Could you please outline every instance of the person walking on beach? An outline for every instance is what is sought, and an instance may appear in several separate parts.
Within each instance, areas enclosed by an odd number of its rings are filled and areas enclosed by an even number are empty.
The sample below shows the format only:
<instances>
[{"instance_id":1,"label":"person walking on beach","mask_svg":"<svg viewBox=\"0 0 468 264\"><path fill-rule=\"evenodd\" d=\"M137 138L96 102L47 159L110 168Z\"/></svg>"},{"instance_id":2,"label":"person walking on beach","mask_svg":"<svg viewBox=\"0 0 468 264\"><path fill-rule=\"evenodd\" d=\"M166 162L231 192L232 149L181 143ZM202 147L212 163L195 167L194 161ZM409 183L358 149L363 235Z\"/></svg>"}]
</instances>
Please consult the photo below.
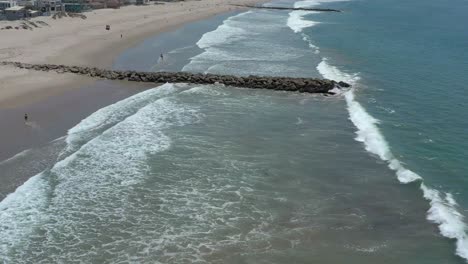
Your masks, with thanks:
<instances>
[{"instance_id":1,"label":"person walking on beach","mask_svg":"<svg viewBox=\"0 0 468 264\"><path fill-rule=\"evenodd\" d=\"M25 123L29 122L28 121L28 115L26 112L24 116Z\"/></svg>"}]
</instances>

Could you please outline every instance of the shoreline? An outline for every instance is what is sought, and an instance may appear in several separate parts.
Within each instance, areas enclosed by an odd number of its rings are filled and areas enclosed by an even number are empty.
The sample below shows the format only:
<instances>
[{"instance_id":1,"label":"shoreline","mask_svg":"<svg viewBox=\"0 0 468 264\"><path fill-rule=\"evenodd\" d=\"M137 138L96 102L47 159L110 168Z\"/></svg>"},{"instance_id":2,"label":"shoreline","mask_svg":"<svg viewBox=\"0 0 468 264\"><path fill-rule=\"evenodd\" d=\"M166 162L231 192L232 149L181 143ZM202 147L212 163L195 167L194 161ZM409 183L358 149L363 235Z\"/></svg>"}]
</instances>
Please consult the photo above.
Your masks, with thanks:
<instances>
[{"instance_id":1,"label":"shoreline","mask_svg":"<svg viewBox=\"0 0 468 264\"><path fill-rule=\"evenodd\" d=\"M233 8L227 4L221 7L217 4L228 2L224 0L209 1L205 0L179 3L170 3L146 7L132 6L116 10L105 9L87 13L89 19L66 18L54 20L49 17L40 17L32 20L47 21L51 26L28 31L24 30L0 30L0 59L7 61L38 62L107 67L108 69L122 52L148 38L173 30L186 24L231 11L242 10L241 8ZM66 73L42 72L0 65L0 123L5 124L0 132L0 145L3 149L0 153L0 165L5 161L25 151L29 153L41 151L46 144L65 135L70 128L94 111L146 89L155 84L97 80L94 78ZM23 165L14 166L19 169L3 170L0 176L3 187L0 191L0 200L20 186L33 175L24 174L25 169ZM172 9L175 15L168 14L168 24L156 24L158 14L155 10L165 6L165 10ZM31 166L42 171L48 163L31 161ZM141 13L155 13L153 17L144 18L144 15L132 15L132 10ZM135 19L131 24L127 24L120 14L125 14ZM23 118L24 113L29 113L31 126L25 125ZM78 37L66 32L68 27L77 29ZM198 12L189 11L194 4L203 10ZM95 21L101 14L108 15L103 22ZM121 41L119 28L125 28L126 32ZM104 28L107 23L111 24L111 32L106 32ZM12 21L0 21L0 28ZM12 46L15 42L25 45ZM121 24L116 24L113 20L120 20ZM249 0L244 2L261 2ZM24 157L28 160L32 158Z\"/></svg>"},{"instance_id":2,"label":"shoreline","mask_svg":"<svg viewBox=\"0 0 468 264\"><path fill-rule=\"evenodd\" d=\"M56 163L58 155L64 147L64 140L68 130L80 121L99 109L150 88L148 84L120 82L116 81L104 81L100 80L88 85L83 85L75 89L70 89L51 95L40 100L26 105L0 111L0 122L8 124L8 129L0 130L0 144L2 148L0 155L0 202L8 194L13 192L31 177L41 172ZM24 122L21 116L25 113L30 113L28 123Z\"/></svg>"},{"instance_id":3,"label":"shoreline","mask_svg":"<svg viewBox=\"0 0 468 264\"><path fill-rule=\"evenodd\" d=\"M50 25L30 30L0 30L0 60L7 61L18 61L26 63L39 63L70 64L82 66L110 67L117 55L134 45L153 35L169 31L188 23L207 18L225 12L246 9L231 6L231 1L223 0L171 2L161 5L137 6L129 6L118 9L101 9L85 13L86 19L67 17L55 20L51 17L37 17L30 21L42 21ZM61 90L50 86L66 87L72 89L87 84L92 80L81 77L41 73L33 73L29 71L20 71L0 66L0 109L13 107L30 103L38 99L33 93L41 93L40 99L57 93ZM19 24L21 21L0 21L0 27L13 24ZM257 0L243 0L235 2L247 4L265 2ZM105 30L105 25L110 25L112 30Z\"/></svg>"},{"instance_id":4,"label":"shoreline","mask_svg":"<svg viewBox=\"0 0 468 264\"><path fill-rule=\"evenodd\" d=\"M150 37L173 30L186 24L231 11L240 10L246 8L233 8L227 0L201 1L175 2L162 5L140 6L130 6L119 9L103 9L86 12L87 19L83 20L79 18L65 18L54 20L50 17L37 17L30 21L43 21L51 26L36 28L32 30L0 30L0 60L12 61L52 63L110 68L117 57L125 50L137 44ZM77 94L87 90L92 96L100 86L99 81L94 78L66 73L43 72L0 65L0 113L0 122L6 126L0 134L4 139L0 141L2 148L0 155L0 161L8 158L31 147L37 147L40 142L25 139L20 136L11 137L7 135L13 135L24 127L23 116L28 109L42 107L46 108L51 98L70 97L74 90ZM140 89L129 92L128 89L119 89L119 82L114 82L117 90L109 95L114 101L101 98L101 103L95 104L93 109L86 109L91 113L109 104L124 98L112 94L118 94L125 90L131 95ZM74 120L68 127L60 127L61 134L54 131L42 131L55 135L63 136L69 128L81 120L85 116L74 115L65 105L59 110ZM0 21L0 28L8 24L20 23L20 21ZM143 87L149 84L127 84L131 87ZM33 119L38 118L38 114L28 111ZM111 31L104 30L106 23L111 25ZM245 0L244 3L261 2L257 0ZM13 151L12 145L17 145L16 151ZM30 146L23 146L26 142L30 142Z\"/></svg>"}]
</instances>

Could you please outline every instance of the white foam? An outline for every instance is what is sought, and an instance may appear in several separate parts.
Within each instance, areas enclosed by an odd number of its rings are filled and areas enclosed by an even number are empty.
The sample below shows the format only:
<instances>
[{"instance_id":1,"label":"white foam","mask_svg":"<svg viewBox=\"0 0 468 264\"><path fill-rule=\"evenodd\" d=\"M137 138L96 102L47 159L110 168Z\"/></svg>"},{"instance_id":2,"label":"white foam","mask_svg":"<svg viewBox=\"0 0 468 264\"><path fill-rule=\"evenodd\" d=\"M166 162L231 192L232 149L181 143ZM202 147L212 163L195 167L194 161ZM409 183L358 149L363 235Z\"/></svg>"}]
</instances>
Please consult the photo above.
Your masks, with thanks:
<instances>
[{"instance_id":1,"label":"white foam","mask_svg":"<svg viewBox=\"0 0 468 264\"><path fill-rule=\"evenodd\" d=\"M307 35L303 33L302 34L303 40L307 42L310 48L314 49L314 53L319 55L320 51L318 47L314 45L310 37Z\"/></svg>"},{"instance_id":2,"label":"white foam","mask_svg":"<svg viewBox=\"0 0 468 264\"><path fill-rule=\"evenodd\" d=\"M219 88L214 85L206 85L204 86L200 86L194 87L185 91L181 92L181 94L202 94L212 96L225 96L229 94L223 91ZM223 86L225 85L221 85L219 86Z\"/></svg>"},{"instance_id":3,"label":"white foam","mask_svg":"<svg viewBox=\"0 0 468 264\"><path fill-rule=\"evenodd\" d=\"M324 3L341 2L345 2L349 0L304 0L306 1L301 1L295 2L294 7L297 8L310 8L315 7Z\"/></svg>"},{"instance_id":4,"label":"white foam","mask_svg":"<svg viewBox=\"0 0 468 264\"><path fill-rule=\"evenodd\" d=\"M13 161L19 158L25 156L30 150L31 152L31 149L27 149L25 150L24 150L18 153L13 156L2 161L0 161L0 165L4 165L5 164Z\"/></svg>"},{"instance_id":5,"label":"white foam","mask_svg":"<svg viewBox=\"0 0 468 264\"><path fill-rule=\"evenodd\" d=\"M304 11L300 10L302 11L294 11L289 13L289 17L287 21L287 25L296 33L300 33L304 29L315 25L319 23L314 21L304 19L306 18L303 17L310 14L318 13L317 12L309 11Z\"/></svg>"},{"instance_id":6,"label":"white foam","mask_svg":"<svg viewBox=\"0 0 468 264\"><path fill-rule=\"evenodd\" d=\"M184 52L191 49L195 47L194 45L190 45L188 46L187 46L180 48L175 49L168 52L168 54L175 54Z\"/></svg>"},{"instance_id":7,"label":"white foam","mask_svg":"<svg viewBox=\"0 0 468 264\"><path fill-rule=\"evenodd\" d=\"M244 35L248 33L245 30L225 24L219 26L217 30L205 33L202 37L197 43L197 46L203 49L218 45L230 43L240 39L242 39L243 34Z\"/></svg>"},{"instance_id":8,"label":"white foam","mask_svg":"<svg viewBox=\"0 0 468 264\"><path fill-rule=\"evenodd\" d=\"M191 58L189 63L183 67L182 71L188 71L193 72L230 74L234 73L240 75L245 73L250 74L254 72L261 75L271 74L271 69L274 72L284 72L284 65L277 63L269 63L280 61L288 62L291 60L304 56L304 50L301 48L295 48L289 45L273 42L264 36L270 36L281 32L284 28L287 17L284 13L270 12L261 12L261 13L249 11L227 19L216 29L203 35L197 43L198 47L203 48L203 52ZM271 68L279 65L283 68L276 71Z\"/></svg>"},{"instance_id":9,"label":"white foam","mask_svg":"<svg viewBox=\"0 0 468 264\"><path fill-rule=\"evenodd\" d=\"M364 143L366 150L378 156L388 163L389 168L395 171L399 181L404 184L420 180L422 181L421 177L412 171L405 168L398 159L394 157L387 142L378 127L378 120L371 116L360 103L355 100L354 88L345 93L350 119L357 128L357 135L356 140ZM432 222L438 224L440 232L443 236L456 240L456 254L464 259L468 260L468 238L466 232L467 227L463 220L463 215L456 210L457 204L452 195L448 193L443 198L438 190L429 188L421 182L420 187L424 194L424 198L429 201L431 206L427 215L427 219ZM325 58L317 68L323 77L337 81L344 81L355 85L359 79L358 74L347 74L342 72L337 68L328 64Z\"/></svg>"},{"instance_id":10,"label":"white foam","mask_svg":"<svg viewBox=\"0 0 468 264\"><path fill-rule=\"evenodd\" d=\"M243 38L250 33L244 29L236 26L233 21L238 18L247 15L251 13L251 11L246 12L231 17L225 20L222 25L219 26L216 30L209 32L205 33L197 43L196 43L199 48L204 49L233 42L237 40L243 39Z\"/></svg>"},{"instance_id":11,"label":"white foam","mask_svg":"<svg viewBox=\"0 0 468 264\"><path fill-rule=\"evenodd\" d=\"M354 245L345 245L345 249L346 248L359 252L366 253L374 253L382 249L387 247L387 244L384 243L384 244L369 246L370 247L365 247Z\"/></svg>"},{"instance_id":12,"label":"white foam","mask_svg":"<svg viewBox=\"0 0 468 264\"><path fill-rule=\"evenodd\" d=\"M133 114L126 117L82 145L71 155L55 164L51 170L35 176L31 178L14 192L7 196L0 204L0 259L7 260L11 259L16 260L22 249L14 248L31 243L31 234L39 225L46 234L46 239L38 246L42 248L54 247L55 239L59 239L65 227L77 229L86 222L85 218L77 220L75 216L85 210L87 215L97 215L113 207L108 203L113 203L125 198L123 192L133 185L142 181L148 174L147 157L170 148L171 139L164 134L164 130L173 126L179 126L198 121L199 117L196 110L180 104L174 98L153 98ZM110 115L110 111L121 111L113 105L101 110L99 115L91 115L88 120L82 120L83 127L77 126L73 130L83 132L85 127L92 130L101 122L105 122L104 117ZM69 252L75 251L75 244L71 247L60 249ZM148 91L139 96L152 97L153 93ZM120 106L126 108L128 102L127 98ZM50 178L55 184L53 190L49 182ZM85 208L79 207L87 204L94 204ZM129 100L137 100L138 96ZM41 224L48 219L47 224ZM168 84L165 88L173 87Z\"/></svg>"},{"instance_id":13,"label":"white foam","mask_svg":"<svg viewBox=\"0 0 468 264\"><path fill-rule=\"evenodd\" d=\"M453 239L456 239L456 254L468 261L468 237L466 231L466 225L463 220L463 215L458 212L456 208L457 204L450 193L446 193L444 198L439 191L429 188L422 183L420 187L423 192L424 198L429 201L431 206L428 212L427 219L433 223L438 224L440 232L443 236Z\"/></svg>"},{"instance_id":14,"label":"white foam","mask_svg":"<svg viewBox=\"0 0 468 264\"><path fill-rule=\"evenodd\" d=\"M299 1L294 3L294 7L297 8L310 8L322 4L320 3L324 1L316 0L308 0L304 1Z\"/></svg>"},{"instance_id":15,"label":"white foam","mask_svg":"<svg viewBox=\"0 0 468 264\"><path fill-rule=\"evenodd\" d=\"M300 125L304 123L303 119L302 119L299 117L297 117L297 120L295 124L298 125Z\"/></svg>"},{"instance_id":16,"label":"white foam","mask_svg":"<svg viewBox=\"0 0 468 264\"><path fill-rule=\"evenodd\" d=\"M304 16L316 13L320 13L315 11L297 10L298 11L293 11L289 13L289 17L287 23L288 27L289 27L296 33L302 32L304 28L312 27L320 23L320 22L305 19ZM294 8L312 8L317 6L323 3L338 2L343 2L349 0L308 0L304 1L299 1L294 3ZM309 43L309 46L313 49L315 54L319 54L320 51L319 48L312 44L312 40L306 34L302 33L303 40Z\"/></svg>"},{"instance_id":17,"label":"white foam","mask_svg":"<svg viewBox=\"0 0 468 264\"><path fill-rule=\"evenodd\" d=\"M10 194L0 202L0 258L7 262L10 261L8 253L11 248L14 248L23 242L24 237L31 233L31 232L45 220L45 216L42 212L47 204L47 192L49 188L48 183L44 178L42 174L38 174L27 181L22 185L16 189L16 191Z\"/></svg>"},{"instance_id":18,"label":"white foam","mask_svg":"<svg viewBox=\"0 0 468 264\"><path fill-rule=\"evenodd\" d=\"M376 155L381 159L388 162L389 168L396 171L396 175L401 183L407 183L422 179L421 177L415 173L403 167L400 162L393 155L387 142L377 126L379 121L367 113L367 112L361 104L355 100L354 89L345 92L345 98L347 103L350 119L358 129L356 133L357 134L356 141L363 142L367 151ZM329 79L337 81L343 81L354 85L358 82L359 78L358 74L350 74L342 72L336 67L329 65L326 59L323 59L321 63L317 66L317 70L321 73L323 77Z\"/></svg>"},{"instance_id":19,"label":"white foam","mask_svg":"<svg viewBox=\"0 0 468 264\"><path fill-rule=\"evenodd\" d=\"M341 71L336 67L328 64L328 60L325 58L318 64L317 69L321 75L325 78L332 80L338 81L342 81L346 82L350 84L355 84L360 78L359 79L359 74L354 74L346 73Z\"/></svg>"},{"instance_id":20,"label":"white foam","mask_svg":"<svg viewBox=\"0 0 468 264\"><path fill-rule=\"evenodd\" d=\"M106 107L100 109L89 116L68 131L68 135L66 139L68 151L73 151L73 148L78 144L84 141L85 142L95 135L94 131L104 128L120 121L127 116L131 115L140 108L156 98L164 97L178 90L171 84L164 84L164 85L142 92L115 103Z\"/></svg>"}]
</instances>

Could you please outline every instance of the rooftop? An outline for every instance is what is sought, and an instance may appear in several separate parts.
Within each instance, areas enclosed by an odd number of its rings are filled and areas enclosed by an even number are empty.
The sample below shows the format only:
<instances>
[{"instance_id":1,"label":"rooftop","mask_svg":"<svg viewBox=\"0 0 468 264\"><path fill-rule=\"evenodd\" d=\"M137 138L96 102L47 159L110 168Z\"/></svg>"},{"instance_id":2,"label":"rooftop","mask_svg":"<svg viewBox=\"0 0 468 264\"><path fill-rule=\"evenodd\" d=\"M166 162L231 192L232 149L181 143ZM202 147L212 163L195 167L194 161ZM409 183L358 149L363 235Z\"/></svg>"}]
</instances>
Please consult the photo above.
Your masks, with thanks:
<instances>
[{"instance_id":1,"label":"rooftop","mask_svg":"<svg viewBox=\"0 0 468 264\"><path fill-rule=\"evenodd\" d=\"M5 9L5 11L19 11L24 9L26 7L22 6L16 6L12 7Z\"/></svg>"}]
</instances>

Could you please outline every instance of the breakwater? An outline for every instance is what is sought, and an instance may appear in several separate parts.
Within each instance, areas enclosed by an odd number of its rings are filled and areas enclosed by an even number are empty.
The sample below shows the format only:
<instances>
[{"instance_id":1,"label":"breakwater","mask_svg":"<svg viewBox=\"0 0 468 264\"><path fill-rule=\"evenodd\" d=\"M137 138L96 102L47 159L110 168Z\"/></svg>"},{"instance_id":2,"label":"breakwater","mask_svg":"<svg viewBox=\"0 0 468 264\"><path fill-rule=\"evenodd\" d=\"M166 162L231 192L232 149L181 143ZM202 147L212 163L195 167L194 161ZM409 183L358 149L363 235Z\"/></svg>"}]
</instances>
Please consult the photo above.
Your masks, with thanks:
<instances>
[{"instance_id":1,"label":"breakwater","mask_svg":"<svg viewBox=\"0 0 468 264\"><path fill-rule=\"evenodd\" d=\"M341 10L324 8L303 8L285 7L265 6L245 5L232 4L232 6L245 7L250 8L263 9L282 10L291 10L309 11L328 12L341 12Z\"/></svg>"},{"instance_id":2,"label":"breakwater","mask_svg":"<svg viewBox=\"0 0 468 264\"><path fill-rule=\"evenodd\" d=\"M316 93L335 94L331 90L335 88L343 88L350 87L348 83L324 79L304 78L275 77L267 76L239 76L227 75L207 74L183 72L147 72L125 71L119 71L103 69L92 67L43 64L32 64L16 62L0 62L0 65L7 65L25 69L40 71L51 71L59 73L70 73L111 80L122 80L140 82L167 83L182 83L205 84L221 84L243 88L264 89L290 91L308 93Z\"/></svg>"}]
</instances>

